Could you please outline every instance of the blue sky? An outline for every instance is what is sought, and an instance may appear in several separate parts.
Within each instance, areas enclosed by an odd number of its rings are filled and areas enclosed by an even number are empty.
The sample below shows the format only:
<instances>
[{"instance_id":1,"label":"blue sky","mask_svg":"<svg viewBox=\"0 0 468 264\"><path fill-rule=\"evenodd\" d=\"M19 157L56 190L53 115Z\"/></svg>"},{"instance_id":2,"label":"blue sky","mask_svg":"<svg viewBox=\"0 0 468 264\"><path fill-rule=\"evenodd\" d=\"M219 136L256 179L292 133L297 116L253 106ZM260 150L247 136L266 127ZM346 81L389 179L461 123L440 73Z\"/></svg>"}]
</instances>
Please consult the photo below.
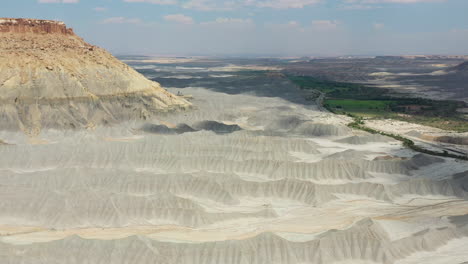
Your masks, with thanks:
<instances>
[{"instance_id":1,"label":"blue sky","mask_svg":"<svg viewBox=\"0 0 468 264\"><path fill-rule=\"evenodd\" d=\"M289 56L379 55L409 54L468 54L468 0L230 0L226 1L222 0L3 0L0 17L22 17L63 20L87 41L101 46L116 54L177 55L256 55Z\"/></svg>"}]
</instances>

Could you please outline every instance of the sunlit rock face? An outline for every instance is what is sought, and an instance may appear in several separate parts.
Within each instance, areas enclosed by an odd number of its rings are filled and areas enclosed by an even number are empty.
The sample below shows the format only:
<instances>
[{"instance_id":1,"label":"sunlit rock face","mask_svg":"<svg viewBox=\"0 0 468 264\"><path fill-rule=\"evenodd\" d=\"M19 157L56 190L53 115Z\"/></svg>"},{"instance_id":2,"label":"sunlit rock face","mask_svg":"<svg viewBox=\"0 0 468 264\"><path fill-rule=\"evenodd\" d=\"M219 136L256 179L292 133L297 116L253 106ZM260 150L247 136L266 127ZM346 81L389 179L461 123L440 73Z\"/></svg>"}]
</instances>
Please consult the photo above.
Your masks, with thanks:
<instances>
[{"instance_id":1,"label":"sunlit rock face","mask_svg":"<svg viewBox=\"0 0 468 264\"><path fill-rule=\"evenodd\" d=\"M146 118L156 113L188 108L190 104L186 101L165 91L159 84L149 80L118 60L105 50L87 43L73 33L64 23L44 20L16 19L0 19L0 97L2 114L0 120L3 128L16 130L20 129L29 134L36 135L42 128L78 128L118 122L136 118Z\"/></svg>"},{"instance_id":2,"label":"sunlit rock face","mask_svg":"<svg viewBox=\"0 0 468 264\"><path fill-rule=\"evenodd\" d=\"M0 263L96 263L238 264L357 263L361 264L462 263L468 260L466 245L468 241L468 167L466 162L420 154L402 147L400 143L389 138L350 129L347 125L349 119L323 111L315 104L301 99L300 92L284 79L240 78L246 74L218 67L211 78L199 83L198 87L168 88L171 92L193 97L191 110L150 117L145 121L134 120L87 130L42 129L35 137L11 130L0 130L0 194ZM186 69L140 63L148 72L148 78L162 71L175 72ZM221 77L231 85L216 89ZM242 93L231 92L236 87L253 89ZM198 68L191 75L211 70ZM202 88L209 82L214 82L213 88Z\"/></svg>"},{"instance_id":3,"label":"sunlit rock face","mask_svg":"<svg viewBox=\"0 0 468 264\"><path fill-rule=\"evenodd\" d=\"M0 18L0 32L7 33L25 33L48 34L54 34L71 35L75 35L72 29L66 27L65 23L58 21L45 20L31 19L22 19L4 18Z\"/></svg>"}]
</instances>

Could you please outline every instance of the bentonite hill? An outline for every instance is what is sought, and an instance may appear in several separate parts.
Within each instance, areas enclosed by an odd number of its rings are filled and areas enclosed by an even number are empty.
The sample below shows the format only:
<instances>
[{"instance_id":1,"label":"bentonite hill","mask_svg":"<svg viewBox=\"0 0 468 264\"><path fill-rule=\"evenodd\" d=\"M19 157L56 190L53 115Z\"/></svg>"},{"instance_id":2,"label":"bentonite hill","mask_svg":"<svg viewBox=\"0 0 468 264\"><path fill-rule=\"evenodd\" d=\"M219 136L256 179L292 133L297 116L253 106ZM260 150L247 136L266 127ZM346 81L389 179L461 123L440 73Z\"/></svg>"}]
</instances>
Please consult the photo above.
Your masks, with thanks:
<instances>
[{"instance_id":1,"label":"bentonite hill","mask_svg":"<svg viewBox=\"0 0 468 264\"><path fill-rule=\"evenodd\" d=\"M167 111L189 107L188 102L167 92L158 84L147 79L103 49L89 44L79 37L62 22L43 20L2 18L0 22L0 109L2 113L0 120L2 127L16 130L21 129L30 134L37 134L43 127L76 128L111 123L132 118L146 118L156 112Z\"/></svg>"},{"instance_id":2,"label":"bentonite hill","mask_svg":"<svg viewBox=\"0 0 468 264\"><path fill-rule=\"evenodd\" d=\"M128 56L125 61L147 77L158 81L171 92L184 94L194 106L182 112L169 110L190 106L187 102L169 93L102 50L85 43L62 24L46 21L2 20L2 38L0 131L0 264L341 264L460 264L468 262L468 166L465 160L423 154L407 148L401 142L385 136L354 129L347 125L354 119L324 110L320 96L310 99L268 61L261 65L258 60L177 58L170 64L167 59ZM95 124L94 129L69 129L89 126Z\"/></svg>"}]
</instances>

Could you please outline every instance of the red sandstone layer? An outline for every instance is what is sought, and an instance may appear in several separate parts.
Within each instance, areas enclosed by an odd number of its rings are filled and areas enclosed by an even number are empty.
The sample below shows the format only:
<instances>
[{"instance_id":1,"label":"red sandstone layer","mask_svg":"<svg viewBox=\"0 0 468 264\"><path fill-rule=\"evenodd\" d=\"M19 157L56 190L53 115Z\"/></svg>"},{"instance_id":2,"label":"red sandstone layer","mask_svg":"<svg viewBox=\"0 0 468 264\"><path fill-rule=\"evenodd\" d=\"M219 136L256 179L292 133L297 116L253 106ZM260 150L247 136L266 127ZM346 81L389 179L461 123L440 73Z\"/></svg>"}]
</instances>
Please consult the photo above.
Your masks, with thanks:
<instances>
[{"instance_id":1,"label":"red sandstone layer","mask_svg":"<svg viewBox=\"0 0 468 264\"><path fill-rule=\"evenodd\" d=\"M48 20L24 19L0 18L0 32L9 33L26 33L49 34L56 34L73 35L74 33L72 29L67 27L63 22Z\"/></svg>"}]
</instances>

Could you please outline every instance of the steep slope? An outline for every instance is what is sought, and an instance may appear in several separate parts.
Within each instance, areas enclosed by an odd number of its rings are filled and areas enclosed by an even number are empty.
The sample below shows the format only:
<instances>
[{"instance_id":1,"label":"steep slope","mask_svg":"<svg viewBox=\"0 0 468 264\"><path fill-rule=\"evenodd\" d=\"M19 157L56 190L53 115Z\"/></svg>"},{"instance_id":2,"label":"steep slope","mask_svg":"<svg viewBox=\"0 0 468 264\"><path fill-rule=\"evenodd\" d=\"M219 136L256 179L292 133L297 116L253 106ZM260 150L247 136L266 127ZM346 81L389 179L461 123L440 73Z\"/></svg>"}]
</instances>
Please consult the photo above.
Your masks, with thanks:
<instances>
[{"instance_id":1,"label":"steep slope","mask_svg":"<svg viewBox=\"0 0 468 264\"><path fill-rule=\"evenodd\" d=\"M289 82L263 80L252 85L252 79L235 76L238 87L250 87L252 92L235 94L199 87L183 88L183 93L192 95L196 110L183 113L171 113L141 124L142 130L132 129L125 123L109 127L98 127L93 131L65 131L44 130L40 136L43 144L27 144L29 139L18 133L0 131L0 137L8 144L0 147L0 263L47 264L53 263L122 264L207 264L403 264L428 263L432 264L463 263L468 261L468 171L466 162L420 154L404 148L396 141L347 128L348 118L320 111L317 105L292 102L277 96L260 96L252 91L271 88L272 94L292 89ZM140 64L171 76L180 65L160 66L149 62ZM186 75L201 76L198 68L190 70ZM215 76L210 81L221 85ZM181 88L169 88L176 92Z\"/></svg>"},{"instance_id":2,"label":"steep slope","mask_svg":"<svg viewBox=\"0 0 468 264\"><path fill-rule=\"evenodd\" d=\"M451 68L452 70L457 72L460 73L464 73L468 74L468 61L464 62L456 66Z\"/></svg>"},{"instance_id":3,"label":"steep slope","mask_svg":"<svg viewBox=\"0 0 468 264\"><path fill-rule=\"evenodd\" d=\"M0 121L4 128L21 129L30 134L34 134L44 127L75 128L115 122L136 118L147 118L154 113L186 108L190 106L188 102L166 91L158 84L149 80L118 60L105 50L87 43L75 34L63 22L23 19L0 19L0 95L1 109Z\"/></svg>"}]
</instances>

